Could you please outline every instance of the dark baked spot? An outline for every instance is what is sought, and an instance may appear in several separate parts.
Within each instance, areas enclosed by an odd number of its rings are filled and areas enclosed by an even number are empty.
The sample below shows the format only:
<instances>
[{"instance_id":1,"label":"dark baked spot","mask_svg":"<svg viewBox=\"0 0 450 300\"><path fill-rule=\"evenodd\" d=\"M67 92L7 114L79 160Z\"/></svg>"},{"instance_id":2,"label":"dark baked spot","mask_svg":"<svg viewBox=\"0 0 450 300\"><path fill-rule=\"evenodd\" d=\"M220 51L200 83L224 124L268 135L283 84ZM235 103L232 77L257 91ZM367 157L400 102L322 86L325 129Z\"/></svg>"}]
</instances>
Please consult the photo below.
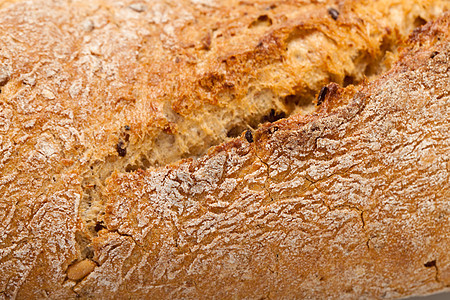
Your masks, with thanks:
<instances>
[{"instance_id":1,"label":"dark baked spot","mask_svg":"<svg viewBox=\"0 0 450 300\"><path fill-rule=\"evenodd\" d=\"M121 141L119 141L116 146L116 149L119 156L123 157L125 156L127 151L126 152L126 147L124 143Z\"/></svg>"},{"instance_id":2,"label":"dark baked spot","mask_svg":"<svg viewBox=\"0 0 450 300\"><path fill-rule=\"evenodd\" d=\"M415 28L422 26L426 24L427 22L426 20L419 16L414 20L414 27L417 27Z\"/></svg>"},{"instance_id":3,"label":"dark baked spot","mask_svg":"<svg viewBox=\"0 0 450 300\"><path fill-rule=\"evenodd\" d=\"M201 39L202 49L206 50L210 50L212 41L212 37L211 33L208 33L206 36Z\"/></svg>"},{"instance_id":4,"label":"dark baked spot","mask_svg":"<svg viewBox=\"0 0 450 300\"><path fill-rule=\"evenodd\" d=\"M430 56L430 57L432 60L435 56L439 54L439 52L437 51L433 51L431 55Z\"/></svg>"},{"instance_id":5,"label":"dark baked spot","mask_svg":"<svg viewBox=\"0 0 450 300\"><path fill-rule=\"evenodd\" d=\"M435 267L436 265L436 260L432 260L432 261L427 262L423 265L428 268Z\"/></svg>"},{"instance_id":6,"label":"dark baked spot","mask_svg":"<svg viewBox=\"0 0 450 300\"><path fill-rule=\"evenodd\" d=\"M280 129L276 126L269 128L269 133L272 134L279 130Z\"/></svg>"},{"instance_id":7,"label":"dark baked spot","mask_svg":"<svg viewBox=\"0 0 450 300\"><path fill-rule=\"evenodd\" d=\"M281 112L277 112L275 109L271 109L269 113L269 114L266 115L262 117L261 122L269 122L271 123L284 118L286 117L286 113L282 111Z\"/></svg>"},{"instance_id":8,"label":"dark baked spot","mask_svg":"<svg viewBox=\"0 0 450 300\"><path fill-rule=\"evenodd\" d=\"M329 87L325 86L320 90L317 100L317 104L318 106L322 104L325 99L326 96L328 92L328 88Z\"/></svg>"},{"instance_id":9,"label":"dark baked spot","mask_svg":"<svg viewBox=\"0 0 450 300\"><path fill-rule=\"evenodd\" d=\"M335 20L337 20L338 16L339 18L339 13L336 9L332 8L329 8L328 11L329 15Z\"/></svg>"},{"instance_id":10,"label":"dark baked spot","mask_svg":"<svg viewBox=\"0 0 450 300\"><path fill-rule=\"evenodd\" d=\"M129 130L132 128L128 125L126 125L125 124L124 129L128 131Z\"/></svg>"},{"instance_id":11,"label":"dark baked spot","mask_svg":"<svg viewBox=\"0 0 450 300\"><path fill-rule=\"evenodd\" d=\"M101 222L96 222L96 223L94 227L95 232L98 232L103 229L106 229L105 225L104 227L102 220Z\"/></svg>"},{"instance_id":12,"label":"dark baked spot","mask_svg":"<svg viewBox=\"0 0 450 300\"><path fill-rule=\"evenodd\" d=\"M251 130L247 130L245 133L245 137L246 139L249 143L253 143L254 139L253 141L253 136Z\"/></svg>"},{"instance_id":13,"label":"dark baked spot","mask_svg":"<svg viewBox=\"0 0 450 300\"><path fill-rule=\"evenodd\" d=\"M353 76L347 75L344 77L343 86L345 87L347 86L355 83L355 80Z\"/></svg>"},{"instance_id":14,"label":"dark baked spot","mask_svg":"<svg viewBox=\"0 0 450 300\"><path fill-rule=\"evenodd\" d=\"M249 28L260 27L268 27L272 25L272 19L267 15L261 15L249 25Z\"/></svg>"}]
</instances>

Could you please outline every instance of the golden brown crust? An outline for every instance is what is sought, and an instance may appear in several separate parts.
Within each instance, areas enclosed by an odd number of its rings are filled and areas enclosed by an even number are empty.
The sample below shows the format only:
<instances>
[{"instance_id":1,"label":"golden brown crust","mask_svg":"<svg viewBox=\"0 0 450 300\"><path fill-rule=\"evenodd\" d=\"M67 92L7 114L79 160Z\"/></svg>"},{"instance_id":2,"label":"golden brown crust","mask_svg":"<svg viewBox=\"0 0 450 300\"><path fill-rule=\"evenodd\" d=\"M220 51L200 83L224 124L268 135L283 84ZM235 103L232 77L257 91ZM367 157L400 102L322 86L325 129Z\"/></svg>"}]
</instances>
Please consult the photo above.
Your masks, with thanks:
<instances>
[{"instance_id":1,"label":"golden brown crust","mask_svg":"<svg viewBox=\"0 0 450 300\"><path fill-rule=\"evenodd\" d=\"M111 233L104 232L95 240L97 257L104 257L95 277L90 277L74 288L82 296L91 295L109 273L102 270L113 266L122 272L115 277L114 296L125 296L131 288L137 296L182 298L237 297L262 298L394 298L437 291L450 286L450 202L449 112L450 14L436 23L428 25L412 36L412 44L392 70L375 81L360 87L346 106L308 117L296 116L257 130L254 143L235 141L194 162L186 162L176 167L131 174L115 174L110 181L107 211L104 221ZM112 239L122 247L114 253L104 248Z\"/></svg>"},{"instance_id":2,"label":"golden brown crust","mask_svg":"<svg viewBox=\"0 0 450 300\"><path fill-rule=\"evenodd\" d=\"M177 138L177 152L143 164L147 167L174 161L187 155L201 155L209 146L224 141L228 129L221 120L210 118L219 112L237 112L247 124L253 115L268 113L245 99L251 86L253 95L269 90L275 103L290 95L310 100L322 85L332 80L343 83L351 77L358 83L365 76L377 71L377 61L385 68L395 54L396 38L401 39L423 20L433 19L448 7L448 1L345 1L324 3L311 1L256 1L153 1L138 3L134 1L35 1L0 1L0 275L0 298L70 298L78 295L89 296L120 297L127 293L139 296L199 296L203 288L197 281L189 279L178 285L177 268L186 263L181 257L193 263L189 271L205 276L213 267L207 261L212 257L193 257L186 249L193 240L179 241L172 226L170 218L159 228L146 235L149 225L135 228L135 217L118 211L114 203L120 199L109 196L108 213L101 224L104 197L103 184L115 169L124 173L144 151L158 149L161 136ZM263 203L270 213L270 195L277 203L297 192L277 186L277 180L294 185L293 178L272 176L268 179L264 161L270 166L274 150L263 146L277 144L270 140L277 137L280 150L290 146L287 140L314 122L320 122L349 101L356 88L336 89L316 115L293 117L277 124L281 129L269 136L271 125L263 126L255 135L254 148L241 138L219 146L197 162L187 161L148 172L138 171L128 176L139 180L126 183L127 174L115 174L110 181L112 194L115 181L125 192L127 188L140 189L144 178L165 178L157 197L176 197L189 191L199 199L188 198L192 203L202 203L196 216L203 220L204 213L211 213L211 219L196 229L204 232L198 246L213 240L207 228L213 225L215 213L230 212L224 197L250 197L236 203L241 210ZM279 286L277 273L293 271L288 277L303 276L285 265L275 265L286 269L272 269L276 253L255 245L253 256L267 255L267 259L253 275L235 265L225 265L231 259L247 261L253 259L239 249L230 252L217 248L224 256L216 261L218 268L228 266L222 281L242 294L274 296L278 292L301 289ZM321 219L317 226L333 234L347 221L358 229L358 212L348 207L348 214L332 224L331 219ZM422 59L425 52L418 44L437 43L428 29L415 33L417 56ZM428 269L428 275L439 268L439 280L448 285L445 257L436 257L436 265ZM95 270L87 275L67 276L80 260ZM229 180L216 187L222 159L227 160ZM180 173L183 181L197 175L195 186L180 186L170 178ZM438 283L430 284L423 291L414 286L393 296L437 289ZM238 237L257 219L240 220ZM185 132L180 128L189 126L204 134L188 143L193 132ZM165 217L174 213L168 202L163 202L159 212ZM318 206L317 214L332 216L334 207ZM179 262L172 261L173 243L186 242L176 253ZM327 11L329 5L339 10L340 16L335 21ZM219 188L216 193L222 200L208 198L205 190ZM318 197L307 182L304 188L308 197ZM171 236L161 244L147 244L165 236ZM311 140L306 130L302 137L306 147ZM413 64L423 67L420 59L409 61L405 68ZM197 147L197 143L204 135L209 140ZM352 114L356 101L345 108ZM249 289L245 279L254 282L255 288ZM269 283L262 289L257 286L265 279ZM186 205L174 202L177 211ZM212 288L221 296L227 291ZM210 127L221 128L221 132L210 131ZM278 103L290 113L295 110ZM445 85L434 90L447 91ZM98 197L99 207L92 205ZM237 221L243 214L233 216Z\"/></svg>"}]
</instances>

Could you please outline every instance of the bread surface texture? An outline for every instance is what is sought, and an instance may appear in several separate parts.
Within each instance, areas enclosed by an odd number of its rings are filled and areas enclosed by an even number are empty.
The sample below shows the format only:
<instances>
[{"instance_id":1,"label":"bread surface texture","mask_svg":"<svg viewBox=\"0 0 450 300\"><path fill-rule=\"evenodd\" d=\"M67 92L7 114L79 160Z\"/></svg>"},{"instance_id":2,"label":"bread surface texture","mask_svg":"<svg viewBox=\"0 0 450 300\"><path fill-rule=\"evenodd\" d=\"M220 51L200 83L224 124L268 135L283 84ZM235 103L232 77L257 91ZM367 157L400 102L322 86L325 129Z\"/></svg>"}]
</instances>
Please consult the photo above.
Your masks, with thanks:
<instances>
[{"instance_id":1,"label":"bread surface texture","mask_svg":"<svg viewBox=\"0 0 450 300\"><path fill-rule=\"evenodd\" d=\"M443 290L450 285L450 192L449 57L450 53L448 1L147 1L35 1L0 1L0 299L141 298L394 298ZM314 99L325 84L329 88L317 110ZM403 41L416 28L406 45Z\"/></svg>"},{"instance_id":2,"label":"bread surface texture","mask_svg":"<svg viewBox=\"0 0 450 300\"><path fill-rule=\"evenodd\" d=\"M253 144L243 138L218 147L202 159L158 170L114 175L109 182L105 226L117 235L101 232L94 243L103 263L93 276L80 283L75 290L91 294L111 272L104 272L102 268L115 270L117 295L126 295L130 288L152 297L199 298L217 297L256 298L394 298L437 291L450 286L450 165L449 156L450 126L449 67L450 47L448 30L450 17L445 18L414 33L410 48L392 70L378 79L357 89L347 105L331 109L333 98L343 97L341 90L334 85L329 85L329 95L320 112L307 116L295 116L263 127L256 131ZM143 287L150 283L155 286L150 291ZM108 248L113 242L118 246L113 251Z\"/></svg>"}]
</instances>

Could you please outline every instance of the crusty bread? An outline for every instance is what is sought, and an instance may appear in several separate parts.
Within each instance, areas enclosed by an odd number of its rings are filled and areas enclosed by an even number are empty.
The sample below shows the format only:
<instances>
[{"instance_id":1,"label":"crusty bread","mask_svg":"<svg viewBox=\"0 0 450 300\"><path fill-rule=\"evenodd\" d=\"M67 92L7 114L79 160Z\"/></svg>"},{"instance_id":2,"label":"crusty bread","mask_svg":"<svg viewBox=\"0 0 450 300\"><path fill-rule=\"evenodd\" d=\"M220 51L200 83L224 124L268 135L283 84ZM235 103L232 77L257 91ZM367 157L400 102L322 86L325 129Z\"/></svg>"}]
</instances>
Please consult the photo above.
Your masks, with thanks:
<instances>
[{"instance_id":1,"label":"crusty bread","mask_svg":"<svg viewBox=\"0 0 450 300\"><path fill-rule=\"evenodd\" d=\"M408 49L390 72L362 87L330 85L318 112L313 113L313 99L323 85L333 81L342 85L355 84L384 72L398 55L397 48L410 31L448 10L448 1L348 1L320 3L257 1L195 1L163 2L6 1L0 2L0 195L0 298L102 298L303 297L398 297L441 290L450 284L449 175L448 17L414 32ZM252 131L262 122L271 122L292 114L296 115ZM228 140L205 155L207 148ZM164 167L159 166L201 156Z\"/></svg>"},{"instance_id":2,"label":"crusty bread","mask_svg":"<svg viewBox=\"0 0 450 300\"><path fill-rule=\"evenodd\" d=\"M450 14L438 22L416 31L412 37L412 44L392 70L375 81L353 90L353 94L332 84L322 107L317 113L307 116L296 115L288 119L265 125L253 134L254 143L249 143L244 137L217 147L201 159L157 170L135 172L131 174L114 174L109 181L106 214L103 218L105 227L94 240L96 259L101 265L74 289L82 296L106 292L105 279L113 283L107 287L115 292L107 295L125 296L130 289L138 296L185 298L235 297L240 298L394 298L437 291L450 286L450 75ZM349 105L334 107L333 102L342 97L348 98Z\"/></svg>"}]
</instances>

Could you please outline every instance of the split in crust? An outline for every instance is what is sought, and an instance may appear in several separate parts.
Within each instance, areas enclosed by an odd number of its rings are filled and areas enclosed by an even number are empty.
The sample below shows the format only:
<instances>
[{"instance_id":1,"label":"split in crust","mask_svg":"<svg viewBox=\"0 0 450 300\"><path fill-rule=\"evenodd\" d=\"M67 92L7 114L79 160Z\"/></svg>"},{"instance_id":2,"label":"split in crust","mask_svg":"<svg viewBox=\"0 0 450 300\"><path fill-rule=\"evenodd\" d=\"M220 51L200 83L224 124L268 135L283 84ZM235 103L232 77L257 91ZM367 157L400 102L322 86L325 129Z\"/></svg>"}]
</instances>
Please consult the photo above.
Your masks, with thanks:
<instances>
[{"instance_id":1,"label":"split in crust","mask_svg":"<svg viewBox=\"0 0 450 300\"><path fill-rule=\"evenodd\" d=\"M449 15L421 27L448 9L448 1L344 1L336 2L210 1L136 2L100 1L36 1L0 1L0 275L0 298L87 298L166 297L185 298L234 297L262 298L298 297L391 298L444 290L450 284L449 173ZM417 26L407 45L402 41ZM398 46L408 48L399 55Z\"/></svg>"},{"instance_id":2,"label":"split in crust","mask_svg":"<svg viewBox=\"0 0 450 300\"><path fill-rule=\"evenodd\" d=\"M116 276L117 295L125 295L131 286L138 295L149 295L153 297L202 298L233 296L237 298L395 298L438 291L450 287L450 69L450 14L435 23L427 25L412 34L409 48L391 70L372 82L357 88L342 89L330 83L328 95L319 111L307 116L298 115L263 126L253 134L254 142L250 143L243 137L217 147L203 158L156 170L114 175L109 179L105 225L109 229L94 240L95 249L103 256L96 277L88 278L75 288L82 295L90 295L102 281L103 268L117 268L126 272ZM113 254L106 247L112 243L119 245ZM344 98L347 105L337 105Z\"/></svg>"}]
</instances>

